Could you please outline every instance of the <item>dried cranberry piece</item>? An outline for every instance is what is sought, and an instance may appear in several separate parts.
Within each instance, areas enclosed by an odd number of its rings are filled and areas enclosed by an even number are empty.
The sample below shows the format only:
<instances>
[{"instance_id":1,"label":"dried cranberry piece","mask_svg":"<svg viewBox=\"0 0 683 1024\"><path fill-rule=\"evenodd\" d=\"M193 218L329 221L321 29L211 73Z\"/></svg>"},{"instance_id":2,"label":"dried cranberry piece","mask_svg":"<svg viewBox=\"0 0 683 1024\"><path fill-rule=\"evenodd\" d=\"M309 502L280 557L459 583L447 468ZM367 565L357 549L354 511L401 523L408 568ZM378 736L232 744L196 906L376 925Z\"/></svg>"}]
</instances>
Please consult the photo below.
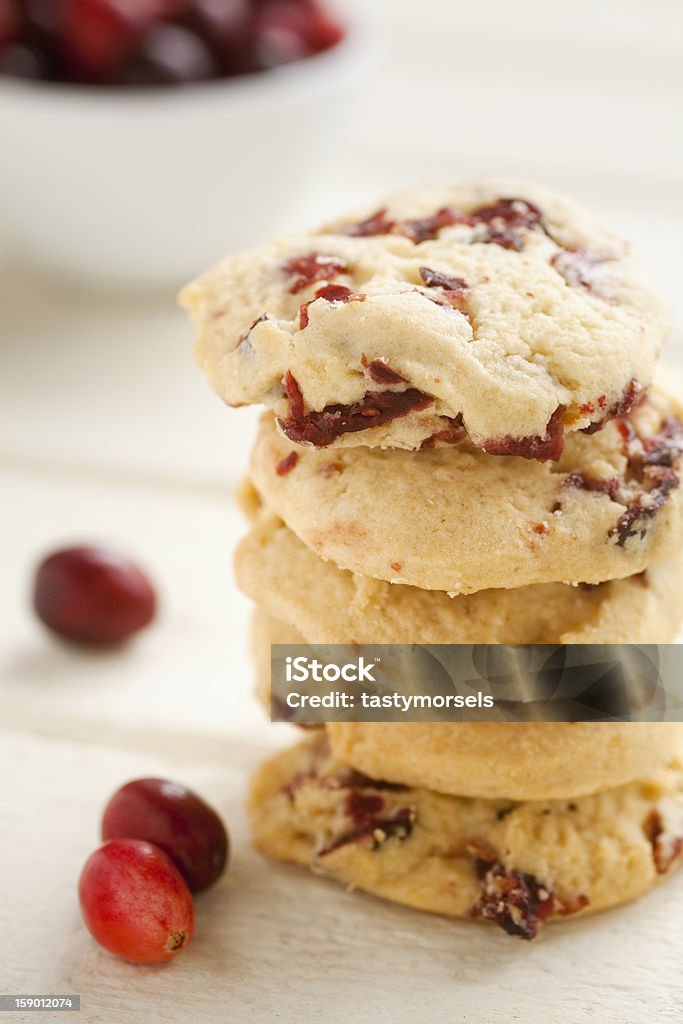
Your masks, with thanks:
<instances>
[{"instance_id":1,"label":"dried cranberry piece","mask_svg":"<svg viewBox=\"0 0 683 1024\"><path fill-rule=\"evenodd\" d=\"M640 439L629 422L625 420L619 422L624 442L624 448L627 459L627 476L638 481L643 487L642 492L635 496L610 532L610 536L617 537L618 546L624 546L628 539L639 532L644 535L646 520L651 519L667 501L671 492L678 488L680 482L678 466L683 449L683 423L674 416L669 416L663 422L658 433L648 438Z\"/></svg>"},{"instance_id":2,"label":"dried cranberry piece","mask_svg":"<svg viewBox=\"0 0 683 1024\"><path fill-rule=\"evenodd\" d=\"M528 940L534 939L545 921L555 912L555 904L551 891L532 875L512 869L508 870L498 861L490 865L480 860L479 868L482 879L481 895L471 911L472 916L483 918L494 922L508 934Z\"/></svg>"},{"instance_id":3,"label":"dried cranberry piece","mask_svg":"<svg viewBox=\"0 0 683 1024\"><path fill-rule=\"evenodd\" d=\"M353 827L350 831L335 839L318 852L318 856L325 856L351 843L361 843L369 846L373 851L379 849L388 839L395 838L403 841L411 835L416 817L415 808L403 807L386 815L384 798L376 794L352 790L346 798L344 809L345 813L351 820Z\"/></svg>"},{"instance_id":4,"label":"dried cranberry piece","mask_svg":"<svg viewBox=\"0 0 683 1024\"><path fill-rule=\"evenodd\" d=\"M604 395L597 398L597 407L603 411L603 415L597 420L592 422L589 426L583 429L584 433L591 435L601 429L605 423L612 419L625 416L640 402L645 398L646 392L634 377L626 387L621 397L614 402L611 406L605 409L606 399ZM595 405L590 401L579 408L582 413L591 413L595 411Z\"/></svg>"},{"instance_id":5,"label":"dried cranberry piece","mask_svg":"<svg viewBox=\"0 0 683 1024\"><path fill-rule=\"evenodd\" d=\"M643 453L639 456L633 456L631 460L632 465L636 458L645 466L652 466L673 467L683 453L683 423L675 416L671 415L665 418L658 434L643 441Z\"/></svg>"},{"instance_id":6,"label":"dried cranberry piece","mask_svg":"<svg viewBox=\"0 0 683 1024\"><path fill-rule=\"evenodd\" d=\"M344 433L356 432L386 423L414 411L425 409L434 402L433 398L416 389L411 389L401 392L370 392L354 405L331 405L319 412L303 413L303 401L298 387L291 390L285 386L290 399L290 414L287 419L278 421L286 436L296 443L312 445L319 448L327 446ZM301 415L296 412L301 407Z\"/></svg>"},{"instance_id":7,"label":"dried cranberry piece","mask_svg":"<svg viewBox=\"0 0 683 1024\"><path fill-rule=\"evenodd\" d=\"M267 313L264 313L256 319L245 333L239 340L238 344L240 344L248 339L249 336L256 326L263 322L267 321L269 318ZM217 311L212 315L211 319L217 319L225 315L225 310L222 309Z\"/></svg>"},{"instance_id":8,"label":"dried cranberry piece","mask_svg":"<svg viewBox=\"0 0 683 1024\"><path fill-rule=\"evenodd\" d=\"M520 228L527 230L533 227L545 227L542 213L539 207L525 199L502 199L495 203L479 207L470 214L475 223L489 225L487 242L492 242L507 249L520 249L523 244L518 232Z\"/></svg>"},{"instance_id":9,"label":"dried cranberry piece","mask_svg":"<svg viewBox=\"0 0 683 1024\"><path fill-rule=\"evenodd\" d=\"M396 371L391 368L387 363L380 359L376 359L369 363L366 368L369 375L375 383L387 385L406 383L406 378Z\"/></svg>"},{"instance_id":10,"label":"dried cranberry piece","mask_svg":"<svg viewBox=\"0 0 683 1024\"><path fill-rule=\"evenodd\" d=\"M579 406L579 410L583 415L596 412L596 404L599 409L604 409L606 405L606 395L600 395L595 404L591 401L586 402Z\"/></svg>"},{"instance_id":11,"label":"dried cranberry piece","mask_svg":"<svg viewBox=\"0 0 683 1024\"><path fill-rule=\"evenodd\" d=\"M683 452L683 424L675 415L665 418L657 435L641 439L630 422L624 419L617 419L617 427L623 438L624 452L627 459L626 478L640 484L643 488L632 499L621 516L609 532L609 536L616 538L618 545L623 547L630 537L640 533L644 535L647 520L652 518L667 501L671 493L679 487L678 463ZM565 479L562 487L605 492L615 501L618 497L619 491L626 486L626 479L616 477L605 480L594 480L582 473L574 472ZM640 398L639 391L636 400Z\"/></svg>"},{"instance_id":12,"label":"dried cranberry piece","mask_svg":"<svg viewBox=\"0 0 683 1024\"><path fill-rule=\"evenodd\" d=\"M497 229L493 226L489 228L487 237L481 240L491 244L495 244L503 248L516 251L521 251L523 247L523 236L518 232L506 227Z\"/></svg>"},{"instance_id":13,"label":"dried cranberry piece","mask_svg":"<svg viewBox=\"0 0 683 1024\"><path fill-rule=\"evenodd\" d=\"M606 479L599 479L591 478L580 472L575 472L568 475L563 482L563 487L567 489L584 490L591 492L599 492L606 493L613 501L623 484L623 481L617 477Z\"/></svg>"},{"instance_id":14,"label":"dried cranberry piece","mask_svg":"<svg viewBox=\"0 0 683 1024\"><path fill-rule=\"evenodd\" d=\"M434 270L428 267L420 267L419 272L422 279L426 286L431 287L439 287L448 290L463 291L467 290L468 286L465 280L461 278L450 276L439 271Z\"/></svg>"},{"instance_id":15,"label":"dried cranberry piece","mask_svg":"<svg viewBox=\"0 0 683 1024\"><path fill-rule=\"evenodd\" d=\"M337 302L364 301L366 297L364 294L351 292L351 289L341 285L329 284L317 290L315 294L315 298L299 307L300 329L302 330L309 325L309 316L308 309L311 304L318 299L323 299L330 303Z\"/></svg>"},{"instance_id":16,"label":"dried cranberry piece","mask_svg":"<svg viewBox=\"0 0 683 1024\"><path fill-rule=\"evenodd\" d=\"M405 235L416 244L435 239L443 229L454 225L471 223L470 218L460 211L449 207L443 207L433 215L423 218L401 222L397 227L398 232Z\"/></svg>"},{"instance_id":17,"label":"dried cranberry piece","mask_svg":"<svg viewBox=\"0 0 683 1024\"><path fill-rule=\"evenodd\" d=\"M532 227L543 223L543 217L539 208L528 200L517 198L501 198L497 202L479 207L470 215L481 223L491 223L495 221L502 221L509 226Z\"/></svg>"},{"instance_id":18,"label":"dried cranberry piece","mask_svg":"<svg viewBox=\"0 0 683 1024\"><path fill-rule=\"evenodd\" d=\"M617 420L615 425L623 441L623 445L622 446L624 453L628 455L631 444L632 441L637 440L637 435L631 423L627 420L623 419L624 420Z\"/></svg>"},{"instance_id":19,"label":"dried cranberry piece","mask_svg":"<svg viewBox=\"0 0 683 1024\"><path fill-rule=\"evenodd\" d=\"M646 502L642 493L631 501L627 508L610 532L610 536L616 537L618 546L623 547L629 538L639 533L644 536L646 521L654 517L657 512L667 501L671 492L679 487L680 481L676 472L671 468L653 466L646 468L645 472L650 481L654 483L652 489L646 492Z\"/></svg>"},{"instance_id":20,"label":"dried cranberry piece","mask_svg":"<svg viewBox=\"0 0 683 1024\"><path fill-rule=\"evenodd\" d=\"M571 287L581 287L590 292L594 292L594 268L609 261L609 258L600 256L582 247L573 249L563 249L554 255L551 260L551 264Z\"/></svg>"},{"instance_id":21,"label":"dried cranberry piece","mask_svg":"<svg viewBox=\"0 0 683 1024\"><path fill-rule=\"evenodd\" d=\"M455 309L467 316L467 305L466 298L469 287L466 281L462 278L450 276L427 267L420 267L419 271L423 281L428 288L436 288L440 297L438 300L432 295L427 296L441 305Z\"/></svg>"},{"instance_id":22,"label":"dried cranberry piece","mask_svg":"<svg viewBox=\"0 0 683 1024\"><path fill-rule=\"evenodd\" d=\"M345 813L357 827L365 829L369 828L383 810L384 806L384 799L379 795L358 790L352 790L347 797L345 804Z\"/></svg>"},{"instance_id":23,"label":"dried cranberry piece","mask_svg":"<svg viewBox=\"0 0 683 1024\"><path fill-rule=\"evenodd\" d=\"M657 873L665 874L683 853L683 837L669 833L665 827L663 819L659 811L655 810L648 817L643 826L646 837L652 846L654 863Z\"/></svg>"},{"instance_id":24,"label":"dried cranberry piece","mask_svg":"<svg viewBox=\"0 0 683 1024\"><path fill-rule=\"evenodd\" d=\"M363 221L347 225L339 229L340 233L356 237L367 237L383 235L391 233L394 227L396 222L388 217L387 208L383 208Z\"/></svg>"},{"instance_id":25,"label":"dried cranberry piece","mask_svg":"<svg viewBox=\"0 0 683 1024\"><path fill-rule=\"evenodd\" d=\"M321 288L316 291L316 298L321 298L329 302L347 302L354 298L364 298L364 296L356 295L348 288L341 285L330 284Z\"/></svg>"},{"instance_id":26,"label":"dried cranberry piece","mask_svg":"<svg viewBox=\"0 0 683 1024\"><path fill-rule=\"evenodd\" d=\"M285 392L289 400L289 415L290 419L299 420L303 419L305 407L302 393L298 383L290 371L285 374L284 383Z\"/></svg>"},{"instance_id":27,"label":"dried cranberry piece","mask_svg":"<svg viewBox=\"0 0 683 1024\"><path fill-rule=\"evenodd\" d=\"M529 201L517 198L502 198L496 202L481 206L469 213L450 207L443 207L431 215L397 222L389 218L385 207L363 221L340 228L340 232L359 237L395 233L404 235L416 244L437 238L441 231L448 227L459 225L472 227L483 226L482 236L475 241L497 244L505 248L519 250L523 247L524 232L537 227L549 234L539 207Z\"/></svg>"},{"instance_id":28,"label":"dried cranberry piece","mask_svg":"<svg viewBox=\"0 0 683 1024\"><path fill-rule=\"evenodd\" d=\"M284 476L289 474L296 466L299 457L297 453L293 451L283 458L278 464L276 468L276 472L278 476Z\"/></svg>"},{"instance_id":29,"label":"dried cranberry piece","mask_svg":"<svg viewBox=\"0 0 683 1024\"><path fill-rule=\"evenodd\" d=\"M564 449L564 432L562 419L565 407L560 405L552 415L548 423L545 435L520 438L507 437L486 441L482 447L485 452L492 455L506 455L532 459L542 462L559 460Z\"/></svg>"},{"instance_id":30,"label":"dried cranberry piece","mask_svg":"<svg viewBox=\"0 0 683 1024\"><path fill-rule=\"evenodd\" d=\"M347 272L348 268L346 261L338 257L325 256L314 252L289 258L282 268L287 275L293 275L297 276L290 288L291 294L297 294L315 282L321 280L330 280L338 274Z\"/></svg>"},{"instance_id":31,"label":"dried cranberry piece","mask_svg":"<svg viewBox=\"0 0 683 1024\"><path fill-rule=\"evenodd\" d=\"M542 213L536 205L527 200L516 198L503 198L492 204L480 207L470 215L474 225L483 224L487 226L487 233L483 241L517 251L523 249L524 239L523 232L538 226L545 230Z\"/></svg>"},{"instance_id":32,"label":"dried cranberry piece","mask_svg":"<svg viewBox=\"0 0 683 1024\"><path fill-rule=\"evenodd\" d=\"M437 443L455 445L472 443L464 424L462 414L459 415L450 419L450 425L442 430L435 433L422 442L421 448L428 449L437 447Z\"/></svg>"},{"instance_id":33,"label":"dried cranberry piece","mask_svg":"<svg viewBox=\"0 0 683 1024\"><path fill-rule=\"evenodd\" d=\"M304 330L308 326L309 322L309 314L308 310L311 303L308 302L303 304L299 308L299 329Z\"/></svg>"},{"instance_id":34,"label":"dried cranberry piece","mask_svg":"<svg viewBox=\"0 0 683 1024\"><path fill-rule=\"evenodd\" d=\"M471 227L484 226L485 230L477 241L496 244L507 249L522 250L524 239L524 232L539 227L547 233L542 214L539 208L527 200L516 198L502 198L496 202L479 207L468 214L450 207L444 207L432 215L424 218L402 222L395 227L397 231L405 235L417 244L436 238L444 228L461 224Z\"/></svg>"}]
</instances>

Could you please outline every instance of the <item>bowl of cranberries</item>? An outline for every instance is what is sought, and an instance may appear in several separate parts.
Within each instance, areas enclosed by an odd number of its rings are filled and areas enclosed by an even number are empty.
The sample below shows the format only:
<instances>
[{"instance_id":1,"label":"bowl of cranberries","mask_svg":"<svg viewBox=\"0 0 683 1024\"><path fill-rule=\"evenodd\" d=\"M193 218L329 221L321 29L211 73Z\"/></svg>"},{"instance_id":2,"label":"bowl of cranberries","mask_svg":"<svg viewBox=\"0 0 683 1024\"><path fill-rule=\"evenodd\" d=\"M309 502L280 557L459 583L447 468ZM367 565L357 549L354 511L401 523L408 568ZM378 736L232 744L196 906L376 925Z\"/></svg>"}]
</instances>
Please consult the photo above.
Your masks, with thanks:
<instances>
[{"instance_id":1,"label":"bowl of cranberries","mask_svg":"<svg viewBox=\"0 0 683 1024\"><path fill-rule=\"evenodd\" d=\"M330 179L372 62L372 40L357 1L313 0L0 0L0 173L4 185L0 199L0 235L18 258L82 281L131 286L177 285L213 258L257 242L295 221Z\"/></svg>"}]
</instances>

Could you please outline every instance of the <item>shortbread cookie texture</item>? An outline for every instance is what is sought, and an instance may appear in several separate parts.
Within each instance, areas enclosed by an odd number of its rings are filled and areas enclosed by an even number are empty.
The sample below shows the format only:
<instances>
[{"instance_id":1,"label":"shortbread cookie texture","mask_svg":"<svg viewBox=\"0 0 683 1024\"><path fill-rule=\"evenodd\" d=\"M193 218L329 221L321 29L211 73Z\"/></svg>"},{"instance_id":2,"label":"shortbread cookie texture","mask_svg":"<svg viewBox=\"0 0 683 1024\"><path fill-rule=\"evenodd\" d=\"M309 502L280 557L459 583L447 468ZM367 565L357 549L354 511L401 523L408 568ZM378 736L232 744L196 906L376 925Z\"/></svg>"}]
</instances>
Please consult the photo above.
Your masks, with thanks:
<instances>
[{"instance_id":1,"label":"shortbread cookie texture","mask_svg":"<svg viewBox=\"0 0 683 1024\"><path fill-rule=\"evenodd\" d=\"M636 576L591 587L573 587L562 584L542 584L515 590L488 590L456 597L372 579L341 570L319 558L276 518L265 513L238 546L235 555L236 579L241 590L276 618L295 627L307 643L422 643L427 644L490 643L672 643L683 619L683 576L680 551L671 559Z\"/></svg>"},{"instance_id":2,"label":"shortbread cookie texture","mask_svg":"<svg viewBox=\"0 0 683 1024\"><path fill-rule=\"evenodd\" d=\"M271 692L271 644L305 644L305 640L293 627L270 615L263 608L256 607L253 613L251 630L252 640L252 653L256 671L256 683L255 687L256 697L266 709L270 710Z\"/></svg>"},{"instance_id":3,"label":"shortbread cookie texture","mask_svg":"<svg viewBox=\"0 0 683 1024\"><path fill-rule=\"evenodd\" d=\"M657 770L683 752L683 726L675 723L649 722L544 722L508 722L392 722L328 723L326 727L333 753L338 760L360 772L398 784L422 787L448 794L489 799L502 798L518 800L561 799L589 795L622 786Z\"/></svg>"},{"instance_id":4,"label":"shortbread cookie texture","mask_svg":"<svg viewBox=\"0 0 683 1024\"><path fill-rule=\"evenodd\" d=\"M613 419L594 435L570 434L561 462L544 464L515 457L494 458L474 449L449 446L421 452L354 448L335 452L302 450L280 434L270 413L263 416L251 463L252 479L269 505L314 552L353 572L428 589L467 594L487 588L510 588L545 582L594 583L632 575L668 557L679 543L682 515L679 486L683 452L683 426L676 403L654 389L628 416Z\"/></svg>"},{"instance_id":5,"label":"shortbread cookie texture","mask_svg":"<svg viewBox=\"0 0 683 1024\"><path fill-rule=\"evenodd\" d=\"M628 408L651 381L654 365L670 323L666 312L642 278L626 247L587 213L545 188L518 181L484 180L449 190L430 190L396 195L376 210L341 219L319 231L288 238L229 259L185 288L180 299L192 315L198 332L196 356L216 391L231 405L263 403L275 409L281 429L297 444L319 447L364 445L415 449L436 439L464 440L492 454L511 454L542 460L559 458L565 432L594 427Z\"/></svg>"},{"instance_id":6,"label":"shortbread cookie texture","mask_svg":"<svg viewBox=\"0 0 683 1024\"><path fill-rule=\"evenodd\" d=\"M257 848L268 857L299 863L350 886L422 910L459 917L493 921L512 935L532 940L546 920L593 912L635 899L651 889L679 865L683 846L683 773L679 762L648 779L596 796L569 801L521 802L467 799L375 781L344 766L331 757L324 739L318 737L277 755L258 769L251 788L250 813Z\"/></svg>"}]
</instances>

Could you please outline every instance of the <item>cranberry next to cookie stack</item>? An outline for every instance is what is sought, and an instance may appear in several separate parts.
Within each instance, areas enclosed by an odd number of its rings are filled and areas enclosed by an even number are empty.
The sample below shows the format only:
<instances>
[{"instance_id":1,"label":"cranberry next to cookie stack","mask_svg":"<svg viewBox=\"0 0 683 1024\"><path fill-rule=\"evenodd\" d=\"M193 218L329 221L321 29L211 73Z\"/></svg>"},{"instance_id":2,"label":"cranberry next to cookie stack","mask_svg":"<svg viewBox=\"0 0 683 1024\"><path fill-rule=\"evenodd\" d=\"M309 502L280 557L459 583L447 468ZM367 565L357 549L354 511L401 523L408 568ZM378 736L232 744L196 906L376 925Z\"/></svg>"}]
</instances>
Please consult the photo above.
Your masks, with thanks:
<instances>
[{"instance_id":1,"label":"cranberry next to cookie stack","mask_svg":"<svg viewBox=\"0 0 683 1024\"><path fill-rule=\"evenodd\" d=\"M252 529L236 553L237 582L256 603L257 661L267 691L270 643L666 643L674 640L683 617L680 477L683 431L678 405L651 383L669 320L623 244L577 206L545 189L519 182L486 180L452 190L404 193L369 211L229 259L185 289L182 297L198 328L197 357L215 389L230 405L265 404L250 469ZM657 723L337 723L263 765L252 784L251 811L257 846L268 856L307 864L343 882L423 910L495 921L510 933L533 939L544 920L598 910L639 896L674 869L683 849L683 774L681 726Z\"/></svg>"}]
</instances>

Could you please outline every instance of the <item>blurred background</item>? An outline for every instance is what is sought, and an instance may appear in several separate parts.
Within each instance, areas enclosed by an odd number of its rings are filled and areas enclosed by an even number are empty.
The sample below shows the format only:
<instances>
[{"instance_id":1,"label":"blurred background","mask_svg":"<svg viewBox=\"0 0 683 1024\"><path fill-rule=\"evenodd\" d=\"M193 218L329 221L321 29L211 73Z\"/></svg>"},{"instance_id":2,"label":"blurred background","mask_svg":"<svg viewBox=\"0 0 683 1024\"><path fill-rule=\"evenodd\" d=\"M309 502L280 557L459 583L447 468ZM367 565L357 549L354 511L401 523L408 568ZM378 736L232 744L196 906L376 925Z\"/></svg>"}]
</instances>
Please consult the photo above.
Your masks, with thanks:
<instances>
[{"instance_id":1,"label":"blurred background","mask_svg":"<svg viewBox=\"0 0 683 1024\"><path fill-rule=\"evenodd\" d=\"M230 553L244 526L230 496L242 473L257 411L224 409L191 361L192 331L174 301L179 286L224 254L406 185L445 185L481 174L525 176L568 191L632 241L677 318L664 369L670 385L679 388L683 217L683 4L678 0L575 0L570 4L525 0L337 1L309 39L290 10L310 0L195 0L188 15L181 0L0 0L0 546L0 774L13 782L0 792L4 869L15 890L2 909L22 926L5 930L4 982L27 992L26 963L52 965L58 933L62 966L33 985L83 986L98 964L71 907L74 872L92 847L101 800L125 777L146 773L180 775L220 802L231 791L231 822L241 820L242 763L253 759L253 741L270 745L283 737L251 699L247 605L231 581ZM60 545L105 541L123 547L148 570L160 598L158 620L127 647L97 652L63 645L45 632L29 607L32 575L37 560ZM197 29L197 11L213 25L254 9L269 11L243 68L241 43L219 67L211 29ZM175 30L136 37L126 61L109 46L127 24L155 18L159 5L173 14ZM52 52L55 11L78 12L68 34L68 61ZM109 965L112 1005L136 996L124 964L117 976ZM538 959L560 1006L562 976L573 989L576 973ZM60 817L51 836L49 872L33 839ZM258 992L260 958L241 962L242 978ZM32 7L29 35L18 37L12 17ZM623 964L615 952L613 992L622 984ZM408 1002L434 984L414 985L410 968ZM254 935L252 918L245 909L244 934Z\"/></svg>"}]
</instances>

